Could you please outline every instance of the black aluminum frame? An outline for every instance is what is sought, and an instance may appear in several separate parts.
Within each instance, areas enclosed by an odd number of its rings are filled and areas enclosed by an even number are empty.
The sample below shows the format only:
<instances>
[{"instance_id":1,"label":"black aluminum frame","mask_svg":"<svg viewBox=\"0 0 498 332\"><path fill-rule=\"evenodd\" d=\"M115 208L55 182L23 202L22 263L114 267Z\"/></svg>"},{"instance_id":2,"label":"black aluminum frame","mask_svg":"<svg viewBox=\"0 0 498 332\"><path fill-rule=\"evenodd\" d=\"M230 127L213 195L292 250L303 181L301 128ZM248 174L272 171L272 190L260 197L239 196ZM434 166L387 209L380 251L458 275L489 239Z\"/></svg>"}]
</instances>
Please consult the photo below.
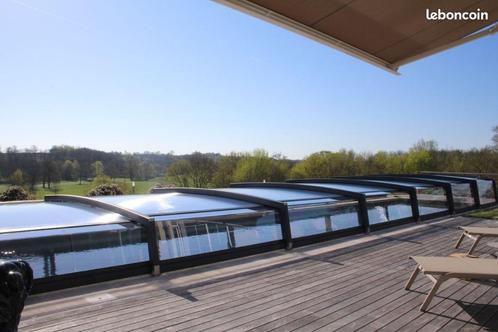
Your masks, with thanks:
<instances>
[{"instance_id":1,"label":"black aluminum frame","mask_svg":"<svg viewBox=\"0 0 498 332\"><path fill-rule=\"evenodd\" d=\"M211 252L187 256L173 258L161 261L161 272L165 272L213 263L256 254L282 249L286 249L285 245L282 241L279 240L273 241L235 248L227 249Z\"/></svg>"},{"instance_id":2,"label":"black aluminum frame","mask_svg":"<svg viewBox=\"0 0 498 332\"><path fill-rule=\"evenodd\" d=\"M476 183L476 190L478 193L478 189L477 180L481 180L492 181L492 184L495 196L495 203L491 203L483 204L480 203L480 196L479 199L479 203L481 207L486 207L495 205L498 201L498 193L497 189L496 180L492 178L488 177L472 176L467 175L458 173L446 174L448 173L438 173L434 172L428 173L423 172L419 174L435 175L434 176L450 177L461 180L466 180L475 181ZM475 178L473 179L462 179L462 177L467 178Z\"/></svg>"},{"instance_id":3,"label":"black aluminum frame","mask_svg":"<svg viewBox=\"0 0 498 332\"><path fill-rule=\"evenodd\" d=\"M471 191L474 201L474 205L476 209L481 207L478 189L477 180L460 178L460 177L447 176L421 173L417 174L401 174L400 177L423 178L438 180L445 180L449 182L457 182L466 183L470 184ZM461 211L470 210L468 209L461 209Z\"/></svg>"},{"instance_id":4,"label":"black aluminum frame","mask_svg":"<svg viewBox=\"0 0 498 332\"><path fill-rule=\"evenodd\" d=\"M260 205L274 210L278 213L281 226L284 245L286 250L292 249L292 239L287 204L280 202L255 196L241 194L215 189L193 188L154 188L151 192L152 194L167 193L179 193L201 195L231 199Z\"/></svg>"},{"instance_id":5,"label":"black aluminum frame","mask_svg":"<svg viewBox=\"0 0 498 332\"><path fill-rule=\"evenodd\" d=\"M349 191L341 189L329 188L304 184L293 183L289 182L244 182L240 183L233 183L228 187L237 188L272 188L289 189L311 191L319 192L343 196L355 199L358 201L358 217L364 231L368 233L370 229L366 199L366 195L356 192ZM297 239L293 239L294 242Z\"/></svg>"},{"instance_id":6,"label":"black aluminum frame","mask_svg":"<svg viewBox=\"0 0 498 332\"><path fill-rule=\"evenodd\" d=\"M401 181L413 183L418 183L425 184L442 187L444 190L447 198L448 210L448 214L454 214L455 210L453 197L452 188L450 183L436 180L426 179L416 179L412 178L398 177L390 175L368 175L364 176L360 176L340 177L337 178L358 179L362 179L374 181L378 180L393 181ZM437 214L446 215L440 212L435 213L427 215L428 217L432 217L432 215L439 215ZM422 216L420 217L423 219L425 218Z\"/></svg>"},{"instance_id":7,"label":"black aluminum frame","mask_svg":"<svg viewBox=\"0 0 498 332\"><path fill-rule=\"evenodd\" d=\"M363 186L372 187L394 189L394 190L403 191L408 193L410 197L410 201L412 212L412 220L416 222L420 220L420 215L418 207L418 200L416 192L416 188L413 187L394 184L388 184L384 183L380 184L371 182L364 180L360 180L341 178L319 178L315 179L311 179L289 180L286 182L293 183L308 183L341 184L347 184ZM398 220L397 222L393 222L392 225L397 225Z\"/></svg>"},{"instance_id":8,"label":"black aluminum frame","mask_svg":"<svg viewBox=\"0 0 498 332\"><path fill-rule=\"evenodd\" d=\"M71 203L84 204L95 208L99 208L111 212L116 213L145 228L147 232L147 239L149 259L151 265L152 275L159 275L160 271L160 265L159 246L157 238L157 231L154 218L146 216L122 207L112 204L96 200L91 198L73 195L48 195L44 197L45 202Z\"/></svg>"},{"instance_id":9,"label":"black aluminum frame","mask_svg":"<svg viewBox=\"0 0 498 332\"><path fill-rule=\"evenodd\" d=\"M153 217L142 215L136 212L90 198L70 195L53 195L44 197L46 202L70 202L83 204L120 214L130 221L147 228L147 239L149 247L149 261L127 264L35 279L33 293L38 293L79 286L149 273L152 262L153 273L163 272L225 260L284 248L288 249L299 246L360 233L364 231L363 226L293 239L291 235L287 204L258 197L211 189L177 188L155 189L154 193L163 192L174 192L196 194L202 194L250 202L276 210L279 214L281 224L287 224L289 239L273 241L254 245L164 260L160 261L155 221ZM285 183L251 184L233 184L232 187L243 186L285 186L290 189L295 189L325 192L358 199L359 202L365 194L337 189L321 187L306 184L306 182L325 183L352 184L393 189L408 192L413 206L412 192L417 190L413 187L383 184L357 179L331 178L333 179L315 179L291 180ZM442 185L439 180L478 184L476 180L463 179L458 177L440 176L433 174L424 177L428 180L421 180L423 173L413 175L393 175L397 180L417 182L421 183L430 181ZM412 222L414 218L397 219L395 223L385 223L369 225L370 230L377 230L393 226L397 226ZM471 210L484 205L476 205L469 208ZM154 252L157 252L157 261L154 260ZM493 179L496 199L496 183ZM284 236L284 225L282 225L282 235ZM385 179L392 175L381 176Z\"/></svg>"}]
</instances>

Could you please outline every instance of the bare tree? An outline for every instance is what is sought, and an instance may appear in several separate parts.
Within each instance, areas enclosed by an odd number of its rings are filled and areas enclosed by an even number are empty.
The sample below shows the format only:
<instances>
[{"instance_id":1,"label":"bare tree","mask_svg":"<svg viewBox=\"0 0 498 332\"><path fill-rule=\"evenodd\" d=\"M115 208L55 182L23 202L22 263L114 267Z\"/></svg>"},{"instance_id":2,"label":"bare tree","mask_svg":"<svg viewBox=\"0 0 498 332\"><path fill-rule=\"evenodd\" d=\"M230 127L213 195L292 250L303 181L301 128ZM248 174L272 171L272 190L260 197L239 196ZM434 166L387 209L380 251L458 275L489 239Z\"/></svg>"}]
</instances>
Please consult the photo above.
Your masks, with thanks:
<instances>
[{"instance_id":1,"label":"bare tree","mask_svg":"<svg viewBox=\"0 0 498 332\"><path fill-rule=\"evenodd\" d=\"M167 169L166 174L167 177L171 177L178 184L183 187L189 187L189 178L191 171L191 167L188 161L183 159L179 159L172 162Z\"/></svg>"},{"instance_id":2,"label":"bare tree","mask_svg":"<svg viewBox=\"0 0 498 332\"><path fill-rule=\"evenodd\" d=\"M494 127L493 130L494 136L493 134L492 140L496 149L498 149L498 125Z\"/></svg>"},{"instance_id":3,"label":"bare tree","mask_svg":"<svg viewBox=\"0 0 498 332\"><path fill-rule=\"evenodd\" d=\"M213 159L208 156L203 154L199 152L195 152L189 156L188 160L190 164L190 177L194 186L200 188L207 187L212 180L216 165Z\"/></svg>"}]
</instances>

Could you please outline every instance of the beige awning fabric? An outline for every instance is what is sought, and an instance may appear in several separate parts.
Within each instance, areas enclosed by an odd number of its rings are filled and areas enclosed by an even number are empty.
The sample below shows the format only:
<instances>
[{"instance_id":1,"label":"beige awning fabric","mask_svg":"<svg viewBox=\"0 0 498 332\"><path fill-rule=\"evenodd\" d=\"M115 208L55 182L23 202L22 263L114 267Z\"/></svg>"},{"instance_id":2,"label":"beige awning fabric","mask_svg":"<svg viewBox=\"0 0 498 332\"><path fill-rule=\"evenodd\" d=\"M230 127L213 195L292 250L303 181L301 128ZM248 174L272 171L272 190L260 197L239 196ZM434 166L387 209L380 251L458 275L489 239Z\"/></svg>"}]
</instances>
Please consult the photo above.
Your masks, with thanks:
<instances>
[{"instance_id":1,"label":"beige awning fabric","mask_svg":"<svg viewBox=\"0 0 498 332\"><path fill-rule=\"evenodd\" d=\"M400 66L427 56L496 32L498 24L498 0L214 0L226 5L281 26L392 72L396 72ZM475 13L487 12L488 20L430 20L426 19L427 11L431 12L456 13L460 12Z\"/></svg>"}]
</instances>

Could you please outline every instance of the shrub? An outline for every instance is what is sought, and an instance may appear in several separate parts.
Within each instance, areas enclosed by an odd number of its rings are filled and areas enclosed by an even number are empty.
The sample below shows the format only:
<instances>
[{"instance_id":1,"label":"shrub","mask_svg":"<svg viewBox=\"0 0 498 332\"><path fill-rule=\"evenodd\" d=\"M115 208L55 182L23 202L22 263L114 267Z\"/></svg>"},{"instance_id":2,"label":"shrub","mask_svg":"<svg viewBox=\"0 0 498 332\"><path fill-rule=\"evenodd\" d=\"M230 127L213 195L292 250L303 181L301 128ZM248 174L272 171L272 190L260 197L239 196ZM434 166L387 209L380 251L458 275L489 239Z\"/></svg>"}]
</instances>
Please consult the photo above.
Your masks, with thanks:
<instances>
[{"instance_id":1,"label":"shrub","mask_svg":"<svg viewBox=\"0 0 498 332\"><path fill-rule=\"evenodd\" d=\"M113 183L112 179L109 176L105 175L101 175L103 176L98 176L94 178L92 182L93 186L98 187L96 186L112 184Z\"/></svg>"},{"instance_id":2,"label":"shrub","mask_svg":"<svg viewBox=\"0 0 498 332\"><path fill-rule=\"evenodd\" d=\"M121 181L114 183L122 190L123 194L131 194L132 192L131 183L129 182L124 181Z\"/></svg>"},{"instance_id":3,"label":"shrub","mask_svg":"<svg viewBox=\"0 0 498 332\"><path fill-rule=\"evenodd\" d=\"M0 194L0 201L10 201L27 200L32 199L30 195L25 189L20 186L10 186L6 191Z\"/></svg>"},{"instance_id":4,"label":"shrub","mask_svg":"<svg viewBox=\"0 0 498 332\"><path fill-rule=\"evenodd\" d=\"M154 189L169 188L176 188L176 185L174 184L166 184L156 183L150 188L149 189L148 193L152 193Z\"/></svg>"},{"instance_id":5,"label":"shrub","mask_svg":"<svg viewBox=\"0 0 498 332\"><path fill-rule=\"evenodd\" d=\"M101 184L103 185L99 185L88 193L88 196L107 196L118 195L122 195L123 193L122 189L116 184Z\"/></svg>"},{"instance_id":6,"label":"shrub","mask_svg":"<svg viewBox=\"0 0 498 332\"><path fill-rule=\"evenodd\" d=\"M23 170L17 169L10 177L10 181L12 185L17 186L22 186L24 183L24 175L22 171Z\"/></svg>"}]
</instances>

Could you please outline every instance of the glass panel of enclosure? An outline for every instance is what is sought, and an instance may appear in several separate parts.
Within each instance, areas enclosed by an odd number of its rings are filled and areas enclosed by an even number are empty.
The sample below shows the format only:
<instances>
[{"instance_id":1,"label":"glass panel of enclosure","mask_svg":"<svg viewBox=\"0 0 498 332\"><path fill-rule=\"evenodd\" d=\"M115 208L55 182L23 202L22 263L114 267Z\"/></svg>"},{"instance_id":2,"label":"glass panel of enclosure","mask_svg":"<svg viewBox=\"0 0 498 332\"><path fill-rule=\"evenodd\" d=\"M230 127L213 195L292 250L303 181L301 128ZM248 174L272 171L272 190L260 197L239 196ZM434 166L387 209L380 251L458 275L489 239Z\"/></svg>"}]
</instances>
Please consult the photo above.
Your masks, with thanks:
<instances>
[{"instance_id":1,"label":"glass panel of enclosure","mask_svg":"<svg viewBox=\"0 0 498 332\"><path fill-rule=\"evenodd\" d=\"M213 252L275 241L282 239L281 227L278 215L275 211L263 209L261 210L250 210L222 215L208 216L200 214L197 217L193 216L180 219L176 216L171 216L167 219L156 218L161 260L169 259Z\"/></svg>"},{"instance_id":2,"label":"glass panel of enclosure","mask_svg":"<svg viewBox=\"0 0 498 332\"><path fill-rule=\"evenodd\" d=\"M478 179L477 181L480 204L486 204L495 203L496 201L493 183L493 181L489 180Z\"/></svg>"},{"instance_id":3,"label":"glass panel of enclosure","mask_svg":"<svg viewBox=\"0 0 498 332\"><path fill-rule=\"evenodd\" d=\"M371 196L367 196L367 206L370 225L377 224L413 217L409 193L405 192L391 192L383 195Z\"/></svg>"},{"instance_id":4,"label":"glass panel of enclosure","mask_svg":"<svg viewBox=\"0 0 498 332\"><path fill-rule=\"evenodd\" d=\"M474 198L472 194L471 185L468 183L462 183L452 182L451 184L452 190L455 209L462 209L474 206L475 204Z\"/></svg>"},{"instance_id":5,"label":"glass panel of enclosure","mask_svg":"<svg viewBox=\"0 0 498 332\"><path fill-rule=\"evenodd\" d=\"M319 234L352 228L360 226L358 215L358 205L356 200L343 200L325 204L306 204L289 206L289 213L291 229L291 235L295 238Z\"/></svg>"},{"instance_id":6,"label":"glass panel of enclosure","mask_svg":"<svg viewBox=\"0 0 498 332\"><path fill-rule=\"evenodd\" d=\"M116 266L148 261L148 246L144 229L132 223L84 227L7 233L0 234L0 259L22 259L28 262L33 269L35 278L41 278Z\"/></svg>"},{"instance_id":7,"label":"glass panel of enclosure","mask_svg":"<svg viewBox=\"0 0 498 332\"><path fill-rule=\"evenodd\" d=\"M417 194L419 210L420 215L425 215L435 213L448 211L449 207L448 206L447 197L444 188L439 186L432 186L430 187L417 187Z\"/></svg>"}]
</instances>

